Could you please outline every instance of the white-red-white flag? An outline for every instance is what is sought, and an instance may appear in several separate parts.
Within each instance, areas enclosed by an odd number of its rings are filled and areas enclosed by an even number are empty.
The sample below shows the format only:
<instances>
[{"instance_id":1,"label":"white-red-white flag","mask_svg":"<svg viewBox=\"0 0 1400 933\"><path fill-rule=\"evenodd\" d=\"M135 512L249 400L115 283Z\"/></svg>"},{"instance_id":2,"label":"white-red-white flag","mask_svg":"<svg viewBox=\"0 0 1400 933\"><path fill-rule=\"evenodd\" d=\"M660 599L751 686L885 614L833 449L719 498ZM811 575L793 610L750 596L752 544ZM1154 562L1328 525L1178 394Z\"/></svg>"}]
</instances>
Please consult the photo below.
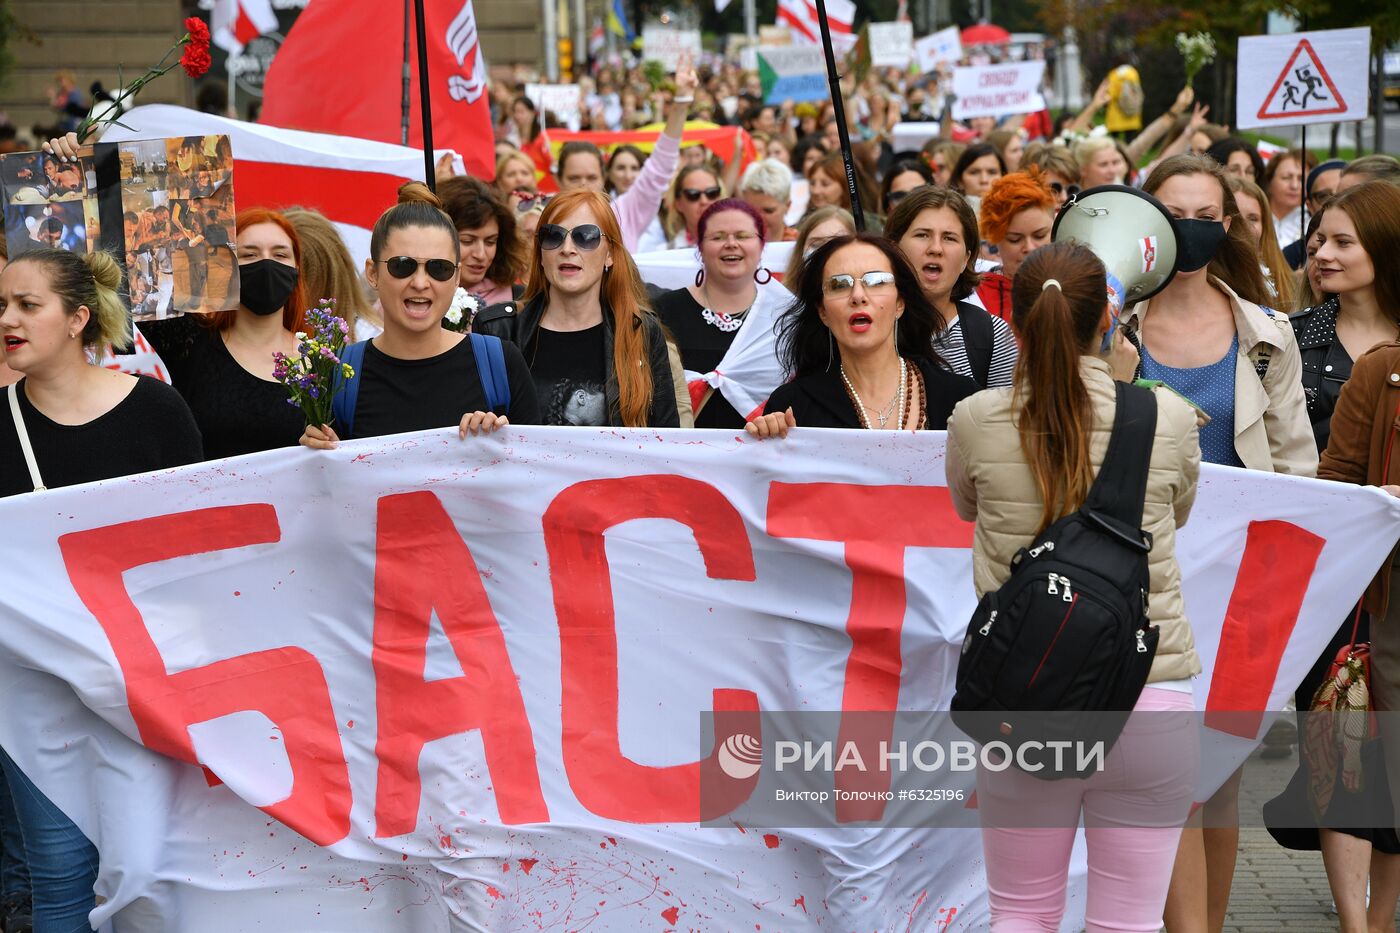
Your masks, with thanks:
<instances>
[{"instance_id":1,"label":"white-red-white flag","mask_svg":"<svg viewBox=\"0 0 1400 933\"><path fill-rule=\"evenodd\" d=\"M821 44L820 22L815 0L779 0L776 23L790 28L795 44ZM853 27L856 10L852 0L826 0L825 7L834 52L844 54L854 48L857 40Z\"/></svg>"},{"instance_id":2,"label":"white-red-white flag","mask_svg":"<svg viewBox=\"0 0 1400 933\"><path fill-rule=\"evenodd\" d=\"M261 35L278 30L279 22L269 0L216 0L210 18L212 43L233 55L238 54L246 44Z\"/></svg>"}]
</instances>

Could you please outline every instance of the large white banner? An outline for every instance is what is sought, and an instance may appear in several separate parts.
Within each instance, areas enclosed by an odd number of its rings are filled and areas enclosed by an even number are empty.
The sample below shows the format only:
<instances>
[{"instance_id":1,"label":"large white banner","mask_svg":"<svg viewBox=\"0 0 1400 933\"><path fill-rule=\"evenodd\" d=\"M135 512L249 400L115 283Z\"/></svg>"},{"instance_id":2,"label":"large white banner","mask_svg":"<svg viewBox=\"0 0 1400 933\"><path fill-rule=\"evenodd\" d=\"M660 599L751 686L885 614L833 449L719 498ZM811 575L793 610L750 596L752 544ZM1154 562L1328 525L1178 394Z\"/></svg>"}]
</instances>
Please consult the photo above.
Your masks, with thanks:
<instances>
[{"instance_id":1,"label":"large white banner","mask_svg":"<svg viewBox=\"0 0 1400 933\"><path fill-rule=\"evenodd\" d=\"M1365 119L1369 113L1369 91L1371 36L1369 27L1241 37L1238 50L1236 120L1239 128L1342 122Z\"/></svg>"},{"instance_id":2,"label":"large white banner","mask_svg":"<svg viewBox=\"0 0 1400 933\"><path fill-rule=\"evenodd\" d=\"M988 925L977 831L858 824L807 829L698 824L701 776L715 773L716 752L699 741L703 711L946 709L964 628L973 607L969 526L954 516L943 478L943 434L806 430L763 444L723 432L528 428L460 441L451 429L344 444L333 453L291 449L0 502L12 572L0 596L0 743L101 850L98 920L123 931L417 931L555 929L982 930ZM1278 709L1400 535L1400 505L1376 490L1208 466L1191 520L1179 539L1188 612L1207 671L1195 684L1204 710ZM1231 720L1242 749L1265 727ZM1076 884L1066 930L1084 910Z\"/></svg>"}]
</instances>

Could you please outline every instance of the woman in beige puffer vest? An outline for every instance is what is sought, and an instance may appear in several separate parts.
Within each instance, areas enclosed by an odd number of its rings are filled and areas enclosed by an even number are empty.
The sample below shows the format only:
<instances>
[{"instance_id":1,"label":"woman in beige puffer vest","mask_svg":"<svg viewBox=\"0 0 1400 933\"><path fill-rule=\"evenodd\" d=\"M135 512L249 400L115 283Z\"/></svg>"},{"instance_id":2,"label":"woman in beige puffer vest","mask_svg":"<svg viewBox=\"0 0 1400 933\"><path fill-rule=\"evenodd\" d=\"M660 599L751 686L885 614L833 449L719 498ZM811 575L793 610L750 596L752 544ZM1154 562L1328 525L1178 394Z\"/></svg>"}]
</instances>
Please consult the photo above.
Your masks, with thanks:
<instances>
[{"instance_id":1,"label":"woman in beige puffer vest","mask_svg":"<svg viewBox=\"0 0 1400 933\"><path fill-rule=\"evenodd\" d=\"M1192 800L1199 753L1189 678L1200 672L1180 592L1180 573L1174 551L1176 527L1185 522L1194 498L1200 456L1195 413L1169 391L1157 390L1158 413L1142 525L1152 536L1149 618L1160 629L1157 654L1135 710L1156 715L1131 717L1101 770L1085 779L1041 780L1017 769L978 770L977 789L993 930L1058 929L1064 909L1069 856L1080 817L1086 826L1089 872L1086 924L1093 931L1156 929L1161 918L1181 829ZM961 518L975 520L974 581L978 596L1007 582L1012 557L1050 524L1081 506L1106 453L1116 405L1113 367L1095 354L1110 324L1104 265L1085 247L1060 242L1035 251L1022 266L1013 286L1013 319L1023 344L1014 387L983 391L960 402L949 422L946 471L950 493ZM1136 356L1120 335L1114 353L1130 379Z\"/></svg>"}]
</instances>

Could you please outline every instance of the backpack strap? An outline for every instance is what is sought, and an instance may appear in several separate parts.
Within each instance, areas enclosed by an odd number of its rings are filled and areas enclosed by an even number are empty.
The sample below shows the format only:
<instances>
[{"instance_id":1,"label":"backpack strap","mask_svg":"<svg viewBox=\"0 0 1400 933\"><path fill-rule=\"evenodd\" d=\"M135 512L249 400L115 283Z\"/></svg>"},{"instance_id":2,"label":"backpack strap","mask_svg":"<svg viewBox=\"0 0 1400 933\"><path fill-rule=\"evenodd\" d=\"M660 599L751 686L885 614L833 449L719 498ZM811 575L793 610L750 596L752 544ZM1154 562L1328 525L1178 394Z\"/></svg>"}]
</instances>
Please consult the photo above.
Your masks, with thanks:
<instances>
[{"instance_id":1,"label":"backpack strap","mask_svg":"<svg viewBox=\"0 0 1400 933\"><path fill-rule=\"evenodd\" d=\"M1098 513L1118 520L1135 534L1141 527L1149 470L1158 413L1156 400L1151 390L1116 381L1116 406L1112 431L1106 455L1084 504L1083 511Z\"/></svg>"},{"instance_id":2,"label":"backpack strap","mask_svg":"<svg viewBox=\"0 0 1400 933\"><path fill-rule=\"evenodd\" d=\"M343 350L341 356L342 362L351 366L353 375L348 379L343 378L343 370L337 368L334 373L332 411L336 424L344 430L336 433L349 437L353 437L353 424L368 339L348 345Z\"/></svg>"},{"instance_id":3,"label":"backpack strap","mask_svg":"<svg viewBox=\"0 0 1400 933\"><path fill-rule=\"evenodd\" d=\"M990 312L965 302L958 302L958 318L961 324L963 342L971 370L972 377L979 387L985 389L988 385L994 342L994 334Z\"/></svg>"},{"instance_id":4,"label":"backpack strap","mask_svg":"<svg viewBox=\"0 0 1400 933\"><path fill-rule=\"evenodd\" d=\"M511 396L502 341L497 337L473 332L469 334L480 380L486 396L488 407L496 414L508 417L511 400Z\"/></svg>"}]
</instances>

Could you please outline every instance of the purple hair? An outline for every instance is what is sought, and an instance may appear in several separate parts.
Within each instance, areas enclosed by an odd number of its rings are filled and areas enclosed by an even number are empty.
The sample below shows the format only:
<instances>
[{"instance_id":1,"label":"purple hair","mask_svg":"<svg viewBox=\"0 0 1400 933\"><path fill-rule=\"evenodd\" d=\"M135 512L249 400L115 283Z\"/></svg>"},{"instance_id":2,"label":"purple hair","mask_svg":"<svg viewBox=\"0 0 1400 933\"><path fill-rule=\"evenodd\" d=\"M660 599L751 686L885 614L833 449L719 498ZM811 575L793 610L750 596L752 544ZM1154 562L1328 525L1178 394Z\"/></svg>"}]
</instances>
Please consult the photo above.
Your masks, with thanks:
<instances>
[{"instance_id":1,"label":"purple hair","mask_svg":"<svg viewBox=\"0 0 1400 933\"><path fill-rule=\"evenodd\" d=\"M740 198L728 198L713 203L702 213L697 224L697 241L703 241L708 223L713 215L727 211L738 211L747 215L753 220L761 246L765 245L766 222L760 212L750 204Z\"/></svg>"}]
</instances>

